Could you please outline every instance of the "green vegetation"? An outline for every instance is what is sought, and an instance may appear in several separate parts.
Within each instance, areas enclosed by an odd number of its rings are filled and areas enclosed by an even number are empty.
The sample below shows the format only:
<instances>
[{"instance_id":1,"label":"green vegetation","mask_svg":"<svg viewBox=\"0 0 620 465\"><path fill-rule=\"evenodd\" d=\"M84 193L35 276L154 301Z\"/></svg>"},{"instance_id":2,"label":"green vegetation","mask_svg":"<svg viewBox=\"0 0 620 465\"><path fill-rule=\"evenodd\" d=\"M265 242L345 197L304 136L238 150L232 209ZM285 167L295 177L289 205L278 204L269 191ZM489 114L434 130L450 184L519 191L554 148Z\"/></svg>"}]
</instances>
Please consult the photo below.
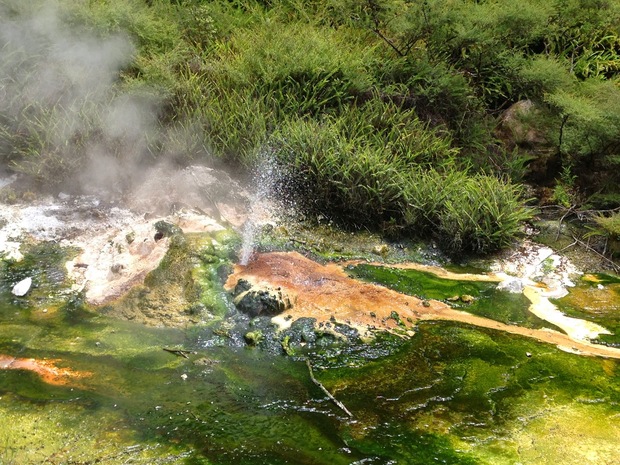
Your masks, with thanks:
<instances>
[{"instance_id":1,"label":"green vegetation","mask_svg":"<svg viewBox=\"0 0 620 465\"><path fill-rule=\"evenodd\" d=\"M227 230L205 234L185 234L175 225L162 221L155 223L156 229L164 235L170 237L170 247L158 266L146 276L143 285L136 286L120 299L103 307L103 312L107 314L158 325L165 321L167 325L174 326L187 325L188 321L195 323L205 323L226 315L230 304L222 280L231 264L234 251L238 246L238 236Z\"/></svg>"},{"instance_id":2,"label":"green vegetation","mask_svg":"<svg viewBox=\"0 0 620 465\"><path fill-rule=\"evenodd\" d=\"M121 51L99 69L99 87L88 81L91 92L72 94L84 82L61 78L59 88L46 97L20 103L25 86L38 84L41 72L51 67L36 57L52 55L59 41L42 40L31 50L3 38L2 76L14 92L0 117L0 161L47 184L61 181L88 166L95 146L113 159L132 164L166 157L177 162L221 160L233 167L251 168L267 153L279 159L301 197L313 199L304 207L348 225L376 228L386 233L434 236L451 252L492 250L508 244L519 231L519 223L528 217L518 183L529 181L554 188L551 200L566 207L613 208L619 206L620 88L617 76L620 65L620 4L610 0L538 0L478 2L463 0L345 0L311 1L94 0L81 2L59 1L58 23L73 32L60 38L96 37L103 47ZM41 11L42 2L0 1L0 6L9 18L23 18ZM110 129L110 119L129 104L138 109L138 121L128 121L136 131ZM505 111L518 101L521 111Z\"/></svg>"},{"instance_id":3,"label":"green vegetation","mask_svg":"<svg viewBox=\"0 0 620 465\"><path fill-rule=\"evenodd\" d=\"M602 418L595 414L583 417L583 409L596 404L612 414L618 410L617 362L585 357L574 357L557 349L538 344L530 340L488 330L449 323L426 323L419 324L419 332L400 350L390 356L389 366L383 358L369 361L367 353L353 353L324 359L314 364L317 378L355 413L365 412L370 404L375 412L362 414L346 429L352 446L381 455L387 451L390 457L408 464L445 463L488 464L578 462L587 455L580 447L588 448L576 435L577 431L588 430L588 423ZM394 417L411 426L409 431L397 433L393 426ZM597 450L603 451L614 441L610 438L596 443ZM545 432L543 424L553 420L558 427L557 431ZM576 454L564 460L568 448ZM600 440L606 435L596 427ZM541 423L535 418L539 415L545 418ZM443 441L452 435L450 443ZM526 444L524 438L534 439ZM495 432L489 435L489 427Z\"/></svg>"},{"instance_id":4,"label":"green vegetation","mask_svg":"<svg viewBox=\"0 0 620 465\"><path fill-rule=\"evenodd\" d=\"M532 314L528 309L530 302L522 293L517 294L497 289L497 283L489 282L463 281L443 279L431 273L414 270L410 270L361 264L347 270L353 277L380 284L405 294L414 295L422 299L432 299L444 301L452 307L462 309L468 312L506 323L532 328L550 328L558 331L558 328Z\"/></svg>"},{"instance_id":5,"label":"green vegetation","mask_svg":"<svg viewBox=\"0 0 620 465\"><path fill-rule=\"evenodd\" d=\"M24 370L0 370L0 438L2 463L31 464L55 461L59 463L154 464L322 464L381 463L522 464L587 463L595 455L602 463L618 461L620 374L618 360L574 355L527 338L450 322L421 322L410 340L387 334L370 343L305 347L293 343L293 357L275 357L261 350L217 348L208 332L146 326L95 314L75 320L67 319L64 311L43 313L41 308L16 307L3 301L0 305L0 354L52 363L57 367L83 373L83 377L61 377L67 385L46 384L37 374ZM304 359L310 359L316 378L355 415L351 422L311 380ZM166 352L162 348L183 348L188 358Z\"/></svg>"},{"instance_id":6,"label":"green vegetation","mask_svg":"<svg viewBox=\"0 0 620 465\"><path fill-rule=\"evenodd\" d=\"M590 231L585 235L589 238L600 238L604 240L604 252L607 252L613 258L620 256L620 211L615 211L608 215L601 214L594 216L593 220L594 224Z\"/></svg>"}]
</instances>

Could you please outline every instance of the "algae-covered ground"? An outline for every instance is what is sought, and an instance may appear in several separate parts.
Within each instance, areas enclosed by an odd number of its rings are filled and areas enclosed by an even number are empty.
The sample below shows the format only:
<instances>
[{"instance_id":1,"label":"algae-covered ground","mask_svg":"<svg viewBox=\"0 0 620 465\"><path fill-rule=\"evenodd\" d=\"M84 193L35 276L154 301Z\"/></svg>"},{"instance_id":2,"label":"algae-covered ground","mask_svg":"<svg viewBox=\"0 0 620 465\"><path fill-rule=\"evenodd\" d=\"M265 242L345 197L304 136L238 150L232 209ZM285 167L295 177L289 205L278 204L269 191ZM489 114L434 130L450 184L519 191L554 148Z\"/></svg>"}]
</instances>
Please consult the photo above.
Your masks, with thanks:
<instances>
[{"instance_id":1,"label":"algae-covered ground","mask_svg":"<svg viewBox=\"0 0 620 465\"><path fill-rule=\"evenodd\" d=\"M108 315L84 305L79 293L72 291L59 264L74 252L54 246L25 249L25 262L3 261L0 301L0 421L0 464L76 463L211 464L273 465L286 464L553 464L616 463L620 460L620 361L566 353L548 344L494 330L445 321L419 322L410 339L384 333L372 341L330 339L321 344L300 343L287 356L284 346L275 351L246 346L239 330L269 326L236 314L220 284L239 242L232 234L224 232L174 238L170 252L139 288L105 309ZM353 275L428 299L439 299L465 310L512 324L541 328L544 323L529 315L521 295L495 290L495 284L448 280L420 271L357 265L349 270ZM135 311L143 303L183 313L186 323L175 327L157 327L111 317L127 310L128 299ZM607 292L612 303L617 301L614 279L597 276L587 277L565 298L583 313L593 313L601 324L612 322L613 307L602 318L579 299L582 292ZM40 269L33 292L24 298L12 296L9 287L35 268ZM353 414L350 418L312 380L305 361L310 361L315 378ZM29 367L41 366L57 375L52 383ZM383 253L369 242L364 249L374 257ZM463 302L463 295L472 295L473 302Z\"/></svg>"},{"instance_id":2,"label":"algae-covered ground","mask_svg":"<svg viewBox=\"0 0 620 465\"><path fill-rule=\"evenodd\" d=\"M616 445L620 437L620 369L618 361L568 354L548 345L491 330L444 322L423 323L414 337L407 341L387 335L370 344L337 345L308 351L295 357L277 356L257 349L205 346L205 335L197 327L190 330L152 328L86 313L71 319L61 311L47 317L38 310L5 305L0 310L0 351L24 358L47 359L84 376L66 377L64 385L49 385L27 370L0 370L0 429L4 445L0 463L33 463L324 464L379 463L426 464L435 462L459 464L562 463L614 463L619 457ZM311 381L304 359L310 359L318 380L353 413L350 419ZM185 348L188 359L168 352L162 348Z\"/></svg>"},{"instance_id":3,"label":"algae-covered ground","mask_svg":"<svg viewBox=\"0 0 620 465\"><path fill-rule=\"evenodd\" d=\"M443 279L429 272L407 269L401 269L363 264L348 267L349 273L356 278L384 285L405 294L414 295L423 299L433 299L448 302L452 307L465 310L470 313L493 319L508 324L513 324L533 328L557 328L532 314L528 309L530 302L522 293L514 293L498 290L496 282L461 281L454 279Z\"/></svg>"},{"instance_id":4,"label":"algae-covered ground","mask_svg":"<svg viewBox=\"0 0 620 465\"><path fill-rule=\"evenodd\" d=\"M2 350L26 357L59 359L62 366L90 374L61 386L47 386L29 372L4 370L0 374L2 441L7 444L2 463L127 463L211 463L215 464L344 463L473 463L590 463L591 458L611 463L618 459L620 380L618 362L566 354L550 346L496 332L448 323L423 324L414 338L407 342L387 337L370 345L342 347L308 355L315 367L315 374L355 416L350 420L312 384L302 361L249 349L203 348L199 332L153 329L94 316L70 323L60 314L48 319L15 307L2 308ZM189 348L189 358L176 357L162 350L162 346Z\"/></svg>"},{"instance_id":5,"label":"algae-covered ground","mask_svg":"<svg viewBox=\"0 0 620 465\"><path fill-rule=\"evenodd\" d=\"M362 412L359 422L351 426L349 432L353 443L366 450L388 449L397 463L506 463L612 463L620 457L615 445L620 436L618 421L620 393L618 362L570 355L548 346L494 331L448 323L425 323L415 337L390 357L368 362L353 359L342 365L328 360L325 376L338 397L352 399L347 405L353 411Z\"/></svg>"}]
</instances>

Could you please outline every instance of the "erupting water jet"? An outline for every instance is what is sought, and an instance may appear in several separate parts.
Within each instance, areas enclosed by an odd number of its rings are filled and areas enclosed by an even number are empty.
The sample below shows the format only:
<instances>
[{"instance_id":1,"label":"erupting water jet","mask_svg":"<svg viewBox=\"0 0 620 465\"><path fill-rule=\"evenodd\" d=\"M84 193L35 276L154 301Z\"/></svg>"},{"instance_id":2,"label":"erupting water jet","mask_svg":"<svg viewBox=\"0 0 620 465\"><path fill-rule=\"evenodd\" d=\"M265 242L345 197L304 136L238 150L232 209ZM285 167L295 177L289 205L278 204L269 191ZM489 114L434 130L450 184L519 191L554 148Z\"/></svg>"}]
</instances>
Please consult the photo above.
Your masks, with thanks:
<instances>
[{"instance_id":1,"label":"erupting water jet","mask_svg":"<svg viewBox=\"0 0 620 465\"><path fill-rule=\"evenodd\" d=\"M242 228L242 243L239 255L239 265L246 266L252 260L258 236L265 224L272 224L286 213L290 214L294 209L294 202L281 193L284 179L284 168L271 155L264 155L254 171L250 196L250 202L247 219Z\"/></svg>"}]
</instances>

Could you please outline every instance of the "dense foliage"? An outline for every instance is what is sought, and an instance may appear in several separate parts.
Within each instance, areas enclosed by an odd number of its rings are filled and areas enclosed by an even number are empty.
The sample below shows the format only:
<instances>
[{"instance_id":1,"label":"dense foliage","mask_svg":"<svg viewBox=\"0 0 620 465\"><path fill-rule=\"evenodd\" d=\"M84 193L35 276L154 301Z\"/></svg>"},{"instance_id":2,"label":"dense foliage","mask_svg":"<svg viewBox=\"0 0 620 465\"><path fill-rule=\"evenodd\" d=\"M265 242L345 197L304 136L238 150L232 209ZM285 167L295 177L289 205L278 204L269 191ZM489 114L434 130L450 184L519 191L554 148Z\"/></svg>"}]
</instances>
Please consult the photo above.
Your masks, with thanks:
<instances>
[{"instance_id":1,"label":"dense foliage","mask_svg":"<svg viewBox=\"0 0 620 465\"><path fill-rule=\"evenodd\" d=\"M620 3L613 0L424 0L87 0L59 2L58 22L80 38L87 34L111 48L118 37L131 36L130 59L116 57L115 77L94 99L92 91L74 96L66 79L55 97L22 103L17 94L0 114L0 161L49 183L68 178L103 150L117 160L135 162L166 157L178 162L220 160L234 166L250 167L267 152L281 161L312 201L306 206L349 224L380 228L391 233L422 233L437 237L449 250L487 251L507 244L519 232L519 222L528 216L517 184L528 180L541 187L540 196L568 207L582 204L612 210L620 205L620 83ZM3 81L23 84L47 69L23 47L14 47L15 36L1 35L0 49L5 51L0 77ZM109 128L108 122L129 103L149 101L151 106L141 106L136 132ZM43 11L47 2L0 1L5 18L17 19ZM48 41L34 50L43 56L60 43ZM108 101L122 102L111 112Z\"/></svg>"}]
</instances>

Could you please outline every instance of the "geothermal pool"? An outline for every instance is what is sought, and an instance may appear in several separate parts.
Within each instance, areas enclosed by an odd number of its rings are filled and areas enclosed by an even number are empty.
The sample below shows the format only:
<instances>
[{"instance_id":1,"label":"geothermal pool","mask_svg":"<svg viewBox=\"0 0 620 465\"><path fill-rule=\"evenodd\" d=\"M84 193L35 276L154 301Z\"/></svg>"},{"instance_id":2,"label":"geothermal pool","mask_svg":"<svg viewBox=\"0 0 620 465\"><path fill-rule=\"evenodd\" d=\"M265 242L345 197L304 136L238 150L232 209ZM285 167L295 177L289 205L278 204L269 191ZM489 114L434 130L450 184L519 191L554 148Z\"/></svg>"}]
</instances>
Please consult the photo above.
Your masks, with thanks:
<instances>
[{"instance_id":1,"label":"geothermal pool","mask_svg":"<svg viewBox=\"0 0 620 465\"><path fill-rule=\"evenodd\" d=\"M614 359L570 354L546 343L492 329L447 321L420 321L412 338L386 334L371 342L324 344L285 355L228 341L198 324L182 328L154 328L85 311L77 304L53 306L26 306L7 291L0 298L0 407L0 464L76 463L215 464L551 464L616 463L620 458L620 362ZM596 293L598 283L583 281L563 301L575 314L583 293ZM506 295L488 291L479 312L489 312L494 300L505 309ZM312 380L305 360L310 361L315 378L353 414L350 418ZM618 293L614 283L606 283L607 304L598 302L601 308L617 303ZM512 298L507 318L518 319L520 300ZM429 281L425 292L443 292L440 285ZM521 324L538 326L533 318Z\"/></svg>"}]
</instances>

